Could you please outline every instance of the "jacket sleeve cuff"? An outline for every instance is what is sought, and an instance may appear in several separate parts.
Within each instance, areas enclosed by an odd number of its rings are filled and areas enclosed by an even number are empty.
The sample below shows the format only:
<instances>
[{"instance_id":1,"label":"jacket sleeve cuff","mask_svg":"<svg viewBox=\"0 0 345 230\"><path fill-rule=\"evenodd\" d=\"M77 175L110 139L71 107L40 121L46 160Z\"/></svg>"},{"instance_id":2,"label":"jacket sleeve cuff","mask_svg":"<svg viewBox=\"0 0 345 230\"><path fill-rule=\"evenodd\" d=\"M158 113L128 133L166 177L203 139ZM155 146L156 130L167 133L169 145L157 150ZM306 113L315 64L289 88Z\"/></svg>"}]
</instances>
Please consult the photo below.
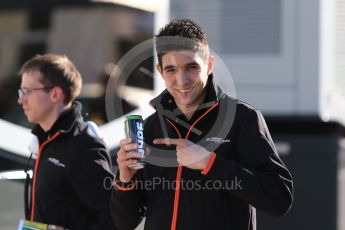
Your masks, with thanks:
<instances>
[{"instance_id":1,"label":"jacket sleeve cuff","mask_svg":"<svg viewBox=\"0 0 345 230\"><path fill-rule=\"evenodd\" d=\"M114 179L114 185L117 190L124 191L129 191L134 189L135 187L135 182L133 181L127 182L129 183L121 182L119 179L119 178L118 174L117 174Z\"/></svg>"},{"instance_id":2,"label":"jacket sleeve cuff","mask_svg":"<svg viewBox=\"0 0 345 230\"><path fill-rule=\"evenodd\" d=\"M216 155L213 151L210 155L210 157L205 168L201 171L201 174L206 175L207 175L211 168L215 160L216 156Z\"/></svg>"}]
</instances>

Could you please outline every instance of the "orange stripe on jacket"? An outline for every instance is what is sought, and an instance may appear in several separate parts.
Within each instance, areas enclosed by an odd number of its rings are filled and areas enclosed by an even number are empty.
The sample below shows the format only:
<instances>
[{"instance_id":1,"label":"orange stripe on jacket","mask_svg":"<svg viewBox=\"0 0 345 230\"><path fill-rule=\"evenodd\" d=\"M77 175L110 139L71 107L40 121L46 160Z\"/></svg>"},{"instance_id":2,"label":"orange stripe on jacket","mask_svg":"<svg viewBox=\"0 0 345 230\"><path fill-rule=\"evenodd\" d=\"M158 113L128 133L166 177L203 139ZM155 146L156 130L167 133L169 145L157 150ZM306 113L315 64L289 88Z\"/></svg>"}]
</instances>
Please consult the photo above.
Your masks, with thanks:
<instances>
[{"instance_id":1,"label":"orange stripe on jacket","mask_svg":"<svg viewBox=\"0 0 345 230\"><path fill-rule=\"evenodd\" d=\"M171 226L171 230L176 230L177 221L178 213L179 200L180 192L180 183L182 172L182 165L179 164L176 177L176 187L174 201L174 206L172 222ZM194 122L188 131L186 136L185 139L188 140L190 134L195 125L205 116L211 111L219 105L219 102L218 102L215 104L210 108ZM178 134L180 139L182 139L182 137L179 131L175 125L168 119L166 117L166 119L174 128Z\"/></svg>"},{"instance_id":2,"label":"orange stripe on jacket","mask_svg":"<svg viewBox=\"0 0 345 230\"><path fill-rule=\"evenodd\" d=\"M32 196L31 194L32 199L31 216L30 220L33 221L34 221L35 207L35 198L36 180L37 172L40 159L42 151L46 144L47 144L57 138L61 133L62 132L56 132L52 137L48 139L44 142L42 144L39 148L38 154L35 165L34 169L32 191Z\"/></svg>"}]
</instances>

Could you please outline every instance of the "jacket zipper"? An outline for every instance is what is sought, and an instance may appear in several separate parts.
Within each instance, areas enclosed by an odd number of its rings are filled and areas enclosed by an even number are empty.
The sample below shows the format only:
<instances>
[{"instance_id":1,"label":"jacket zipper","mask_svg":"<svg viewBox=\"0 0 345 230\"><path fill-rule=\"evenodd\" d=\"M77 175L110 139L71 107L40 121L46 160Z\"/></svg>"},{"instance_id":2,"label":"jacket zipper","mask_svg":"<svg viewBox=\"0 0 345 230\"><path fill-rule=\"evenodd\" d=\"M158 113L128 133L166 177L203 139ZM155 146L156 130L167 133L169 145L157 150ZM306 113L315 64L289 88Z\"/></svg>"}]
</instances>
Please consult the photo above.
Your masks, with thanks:
<instances>
[{"instance_id":1,"label":"jacket zipper","mask_svg":"<svg viewBox=\"0 0 345 230\"><path fill-rule=\"evenodd\" d=\"M42 151L46 144L47 144L57 138L61 133L62 132L58 132L53 135L53 136L42 143L39 147L38 153L34 169L32 190L31 199L32 203L31 212L31 216L30 220L33 221L34 221L35 207L35 198L36 180L37 172L40 159Z\"/></svg>"},{"instance_id":2,"label":"jacket zipper","mask_svg":"<svg viewBox=\"0 0 345 230\"><path fill-rule=\"evenodd\" d=\"M174 205L172 221L171 226L171 230L176 230L177 221L178 213L179 200L180 192L180 183L182 172L182 166L180 163L178 166L176 177L176 187L174 199ZM192 125L188 131L186 136L185 138L187 141L189 137L192 130L197 123L205 116L220 104L218 102L215 104L210 108L195 121ZM179 139L182 139L182 136L177 127L167 118L166 119L171 126L175 129L179 137Z\"/></svg>"}]
</instances>

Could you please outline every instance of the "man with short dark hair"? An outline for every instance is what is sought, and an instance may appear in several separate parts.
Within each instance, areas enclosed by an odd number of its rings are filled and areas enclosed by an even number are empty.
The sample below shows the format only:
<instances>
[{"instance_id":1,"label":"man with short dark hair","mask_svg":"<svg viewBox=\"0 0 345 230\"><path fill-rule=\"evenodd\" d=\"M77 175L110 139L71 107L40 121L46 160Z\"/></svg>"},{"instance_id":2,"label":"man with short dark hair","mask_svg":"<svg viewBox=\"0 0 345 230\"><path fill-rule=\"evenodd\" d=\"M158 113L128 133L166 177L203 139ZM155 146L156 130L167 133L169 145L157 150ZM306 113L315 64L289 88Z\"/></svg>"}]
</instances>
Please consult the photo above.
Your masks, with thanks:
<instances>
[{"instance_id":1,"label":"man with short dark hair","mask_svg":"<svg viewBox=\"0 0 345 230\"><path fill-rule=\"evenodd\" d=\"M34 168L31 195L31 207L27 219L38 222L59 226L66 229L115 229L110 217L108 205L110 192L105 183L112 179L110 158L102 139L96 135L83 119L81 115L82 105L74 99L81 93L82 81L80 73L69 59L65 56L47 54L45 55L38 55L27 61L20 70L21 80L18 103L22 106L27 119L32 123L38 124L31 132L38 138L39 148Z\"/></svg>"},{"instance_id":2,"label":"man with short dark hair","mask_svg":"<svg viewBox=\"0 0 345 230\"><path fill-rule=\"evenodd\" d=\"M138 162L134 159L140 157L139 153L133 152L137 146L131 139L121 140L117 160L119 169L114 181L115 186L111 197L112 217L119 229L134 229L143 217L146 216L145 229L156 230L170 229L174 230L189 229L217 229L256 230L256 208L275 216L281 216L290 209L293 198L293 184L291 175L279 157L275 148L262 114L250 105L226 95L220 87L216 85L213 78L214 58L210 53L206 37L199 25L188 19L175 19L161 29L155 41L158 60L157 69L165 82L166 88L160 95L150 102L157 111L145 120L144 131L145 144L152 150L146 159L147 163L142 171L127 167Z\"/></svg>"}]
</instances>

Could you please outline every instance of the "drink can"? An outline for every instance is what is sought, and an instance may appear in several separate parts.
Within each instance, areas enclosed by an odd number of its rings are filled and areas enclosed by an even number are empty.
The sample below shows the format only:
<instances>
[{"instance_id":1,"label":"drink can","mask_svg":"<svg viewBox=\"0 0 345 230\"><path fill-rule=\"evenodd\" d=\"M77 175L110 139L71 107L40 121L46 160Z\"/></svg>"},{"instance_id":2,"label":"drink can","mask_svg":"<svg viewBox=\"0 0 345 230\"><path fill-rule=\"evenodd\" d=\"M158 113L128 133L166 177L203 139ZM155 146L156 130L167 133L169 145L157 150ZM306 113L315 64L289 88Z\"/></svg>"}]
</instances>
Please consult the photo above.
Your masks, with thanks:
<instances>
[{"instance_id":1,"label":"drink can","mask_svg":"<svg viewBox=\"0 0 345 230\"><path fill-rule=\"evenodd\" d=\"M130 116L126 116L125 123L125 133L127 137L127 138L131 138L132 142L137 144L137 149L132 151L142 154L140 155L142 156L138 159L134 159L137 160L137 164L129 166L130 168L135 169L140 169L144 167L145 161L144 163L145 158L144 143L144 139L143 120L141 115L128 115Z\"/></svg>"}]
</instances>

